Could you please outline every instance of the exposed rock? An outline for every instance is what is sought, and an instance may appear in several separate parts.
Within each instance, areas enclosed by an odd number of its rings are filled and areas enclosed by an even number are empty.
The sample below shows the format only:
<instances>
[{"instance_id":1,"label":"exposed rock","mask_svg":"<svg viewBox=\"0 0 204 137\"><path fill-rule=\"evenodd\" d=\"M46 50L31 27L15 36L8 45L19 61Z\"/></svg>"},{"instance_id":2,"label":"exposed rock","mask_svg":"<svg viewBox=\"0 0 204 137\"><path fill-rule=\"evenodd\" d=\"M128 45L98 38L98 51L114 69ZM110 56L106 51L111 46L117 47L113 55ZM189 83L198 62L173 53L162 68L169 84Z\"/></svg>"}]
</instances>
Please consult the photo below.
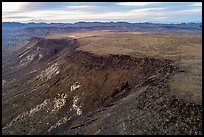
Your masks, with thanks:
<instances>
[{"instance_id":1,"label":"exposed rock","mask_svg":"<svg viewBox=\"0 0 204 137\"><path fill-rule=\"evenodd\" d=\"M78 89L81 85L77 82L72 85L70 90L72 91Z\"/></svg>"},{"instance_id":2,"label":"exposed rock","mask_svg":"<svg viewBox=\"0 0 204 137\"><path fill-rule=\"evenodd\" d=\"M132 57L128 55L107 55L101 56L91 53L83 51L77 49L76 40L71 40L68 42L65 40L53 40L36 38L34 46L30 45L30 50L19 59L16 64L25 56L25 62L30 62L12 75L18 80L8 82L4 85L3 112L4 116L3 121L3 134L97 134L162 134L202 134L202 106L174 96L169 93L169 78L176 73L179 68L176 63L170 60L143 56ZM10 109L14 103L17 103L14 108ZM32 70L37 73L29 73ZM23 76L28 69L27 75ZM40 50L36 50L39 46Z\"/></svg>"}]
</instances>

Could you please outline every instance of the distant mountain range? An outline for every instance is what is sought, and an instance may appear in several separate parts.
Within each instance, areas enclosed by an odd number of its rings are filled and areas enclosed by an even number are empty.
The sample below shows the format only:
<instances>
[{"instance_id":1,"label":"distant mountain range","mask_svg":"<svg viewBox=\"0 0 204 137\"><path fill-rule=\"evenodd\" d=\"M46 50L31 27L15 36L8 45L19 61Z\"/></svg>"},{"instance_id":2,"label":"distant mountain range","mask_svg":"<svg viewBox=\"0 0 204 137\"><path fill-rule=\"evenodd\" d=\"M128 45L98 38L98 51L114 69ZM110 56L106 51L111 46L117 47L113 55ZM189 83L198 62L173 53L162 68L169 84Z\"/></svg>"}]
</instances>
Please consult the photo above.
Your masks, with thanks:
<instances>
[{"instance_id":1,"label":"distant mountain range","mask_svg":"<svg viewBox=\"0 0 204 137\"><path fill-rule=\"evenodd\" d=\"M79 30L107 30L126 31L143 31L170 32L187 32L185 31L201 32L202 30L202 23L191 23L171 24L151 23L147 22L141 23L118 22L86 22L66 23L43 23L45 22L37 23L32 22L30 23L10 22L3 22L2 25L3 47L8 45L8 43L15 43L11 41L15 41L16 37L18 37L18 40L27 39L32 38L30 37L43 36L49 34L47 33L64 32L69 32Z\"/></svg>"},{"instance_id":2,"label":"distant mountain range","mask_svg":"<svg viewBox=\"0 0 204 137\"><path fill-rule=\"evenodd\" d=\"M32 22L28 23L12 22L3 22L2 25L4 27L12 27L10 26L17 27L43 27L52 26L69 27L87 27L104 26L136 26L150 26L154 25L167 26L165 25L172 26L178 25L181 26L191 26L189 27L195 26L202 27L202 23L187 23L173 24L169 24L153 23L146 22L142 23L137 23L121 22L84 22L68 23L43 23L45 22L37 23Z\"/></svg>"},{"instance_id":3,"label":"distant mountain range","mask_svg":"<svg viewBox=\"0 0 204 137\"><path fill-rule=\"evenodd\" d=\"M109 29L124 30L143 31L168 31L181 31L185 30L189 31L201 31L202 29L202 23L188 23L174 24L170 24L152 23L146 22L142 23L138 23L120 22L86 22L66 23L43 23L45 22L38 23L30 22L32 23L28 23L10 22L3 22L2 24L2 28L4 35L8 33L12 33L16 31L29 28L34 29L37 27L52 27L59 28L67 30L84 29L92 30L93 29Z\"/></svg>"}]
</instances>

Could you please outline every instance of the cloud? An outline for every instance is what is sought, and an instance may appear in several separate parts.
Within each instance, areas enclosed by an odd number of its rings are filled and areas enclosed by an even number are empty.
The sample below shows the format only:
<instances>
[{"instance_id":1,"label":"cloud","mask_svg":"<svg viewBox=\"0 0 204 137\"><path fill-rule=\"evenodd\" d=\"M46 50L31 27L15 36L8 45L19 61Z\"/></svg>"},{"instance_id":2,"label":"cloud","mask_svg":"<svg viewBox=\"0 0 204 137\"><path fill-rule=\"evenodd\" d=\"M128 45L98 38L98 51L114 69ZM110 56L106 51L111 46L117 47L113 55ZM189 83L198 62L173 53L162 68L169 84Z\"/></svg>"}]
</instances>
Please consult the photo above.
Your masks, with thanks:
<instances>
[{"instance_id":1,"label":"cloud","mask_svg":"<svg viewBox=\"0 0 204 137\"><path fill-rule=\"evenodd\" d=\"M172 21L170 22L176 21L181 18L185 20L185 17L188 16L188 19L193 21L198 19L202 20L202 10L199 5L202 5L202 3L175 3L167 2L169 3L161 2L120 2L114 3L116 2L107 3L103 2L97 3L86 3L54 2L55 3L49 2L20 2L16 3L10 2L3 2L2 17L2 21L13 21L28 22L32 21L37 22L41 21L50 22L74 22L83 20L84 21L117 21L115 20L136 22L138 21L142 22L159 20L164 21Z\"/></svg>"},{"instance_id":2,"label":"cloud","mask_svg":"<svg viewBox=\"0 0 204 137\"><path fill-rule=\"evenodd\" d=\"M33 18L29 16L13 16L5 17L7 16L2 16L3 19L22 19Z\"/></svg>"},{"instance_id":3,"label":"cloud","mask_svg":"<svg viewBox=\"0 0 204 137\"><path fill-rule=\"evenodd\" d=\"M125 6L145 6L155 4L162 3L160 2L118 2L120 3L116 3L116 5Z\"/></svg>"},{"instance_id":4,"label":"cloud","mask_svg":"<svg viewBox=\"0 0 204 137\"><path fill-rule=\"evenodd\" d=\"M200 12L198 13L202 12L202 9L190 9L188 10L183 10L186 12Z\"/></svg>"},{"instance_id":5,"label":"cloud","mask_svg":"<svg viewBox=\"0 0 204 137\"><path fill-rule=\"evenodd\" d=\"M7 12L18 11L22 9L22 7L26 5L28 3L26 2L2 2L2 12Z\"/></svg>"},{"instance_id":6,"label":"cloud","mask_svg":"<svg viewBox=\"0 0 204 137\"><path fill-rule=\"evenodd\" d=\"M154 18L153 19L161 21L162 20L169 18L169 17L166 16L163 16Z\"/></svg>"},{"instance_id":7,"label":"cloud","mask_svg":"<svg viewBox=\"0 0 204 137\"><path fill-rule=\"evenodd\" d=\"M193 3L192 6L196 6L200 7L201 6L202 8L202 2L198 2L200 3Z\"/></svg>"},{"instance_id":8,"label":"cloud","mask_svg":"<svg viewBox=\"0 0 204 137\"><path fill-rule=\"evenodd\" d=\"M65 8L72 9L88 9L99 8L101 6L91 6L82 5L78 6L64 6Z\"/></svg>"},{"instance_id":9,"label":"cloud","mask_svg":"<svg viewBox=\"0 0 204 137\"><path fill-rule=\"evenodd\" d=\"M163 7L159 7L157 8L144 8L132 10L133 11L139 12L146 11L159 11L167 9Z\"/></svg>"}]
</instances>

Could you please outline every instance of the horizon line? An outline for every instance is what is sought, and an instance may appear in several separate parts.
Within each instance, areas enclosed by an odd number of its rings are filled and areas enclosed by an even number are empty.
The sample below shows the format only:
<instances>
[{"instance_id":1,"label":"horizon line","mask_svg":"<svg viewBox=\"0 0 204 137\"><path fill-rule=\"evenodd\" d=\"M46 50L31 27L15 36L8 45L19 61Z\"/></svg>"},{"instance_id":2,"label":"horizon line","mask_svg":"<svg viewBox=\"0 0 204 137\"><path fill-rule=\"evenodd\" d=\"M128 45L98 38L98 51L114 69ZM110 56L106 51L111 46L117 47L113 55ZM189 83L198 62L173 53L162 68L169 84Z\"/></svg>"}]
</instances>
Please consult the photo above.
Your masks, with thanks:
<instances>
[{"instance_id":1,"label":"horizon line","mask_svg":"<svg viewBox=\"0 0 204 137\"><path fill-rule=\"evenodd\" d=\"M165 22L147 22L149 21L141 22L136 22L120 21L85 21L69 22L35 22L33 21L29 22L25 22L8 21L4 22L1 23L17 23L26 24L33 23L38 24L42 23L49 24L69 24L84 23L127 23L131 24L138 23L145 23L160 24L185 24L194 23L198 23L196 24L202 23L202 21L186 22L175 23Z\"/></svg>"}]
</instances>

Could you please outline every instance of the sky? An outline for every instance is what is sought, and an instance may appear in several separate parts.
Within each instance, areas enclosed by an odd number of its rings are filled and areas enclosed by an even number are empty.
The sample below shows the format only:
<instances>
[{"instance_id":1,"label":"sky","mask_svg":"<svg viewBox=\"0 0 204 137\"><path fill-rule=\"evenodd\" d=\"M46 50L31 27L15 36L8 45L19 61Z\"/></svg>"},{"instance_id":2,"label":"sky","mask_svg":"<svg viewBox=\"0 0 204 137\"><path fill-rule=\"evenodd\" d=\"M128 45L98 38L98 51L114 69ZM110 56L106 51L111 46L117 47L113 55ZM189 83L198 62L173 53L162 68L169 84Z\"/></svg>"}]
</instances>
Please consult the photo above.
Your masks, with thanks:
<instances>
[{"instance_id":1,"label":"sky","mask_svg":"<svg viewBox=\"0 0 204 137\"><path fill-rule=\"evenodd\" d=\"M20 22L24 23L31 22L64 23L71 23L83 21L92 22L98 21L101 22L108 22L112 21L115 22L119 21L132 22L142 22L165 23L181 23L186 22L184 23L195 22L202 22L202 2L2 2L2 22Z\"/></svg>"}]
</instances>

